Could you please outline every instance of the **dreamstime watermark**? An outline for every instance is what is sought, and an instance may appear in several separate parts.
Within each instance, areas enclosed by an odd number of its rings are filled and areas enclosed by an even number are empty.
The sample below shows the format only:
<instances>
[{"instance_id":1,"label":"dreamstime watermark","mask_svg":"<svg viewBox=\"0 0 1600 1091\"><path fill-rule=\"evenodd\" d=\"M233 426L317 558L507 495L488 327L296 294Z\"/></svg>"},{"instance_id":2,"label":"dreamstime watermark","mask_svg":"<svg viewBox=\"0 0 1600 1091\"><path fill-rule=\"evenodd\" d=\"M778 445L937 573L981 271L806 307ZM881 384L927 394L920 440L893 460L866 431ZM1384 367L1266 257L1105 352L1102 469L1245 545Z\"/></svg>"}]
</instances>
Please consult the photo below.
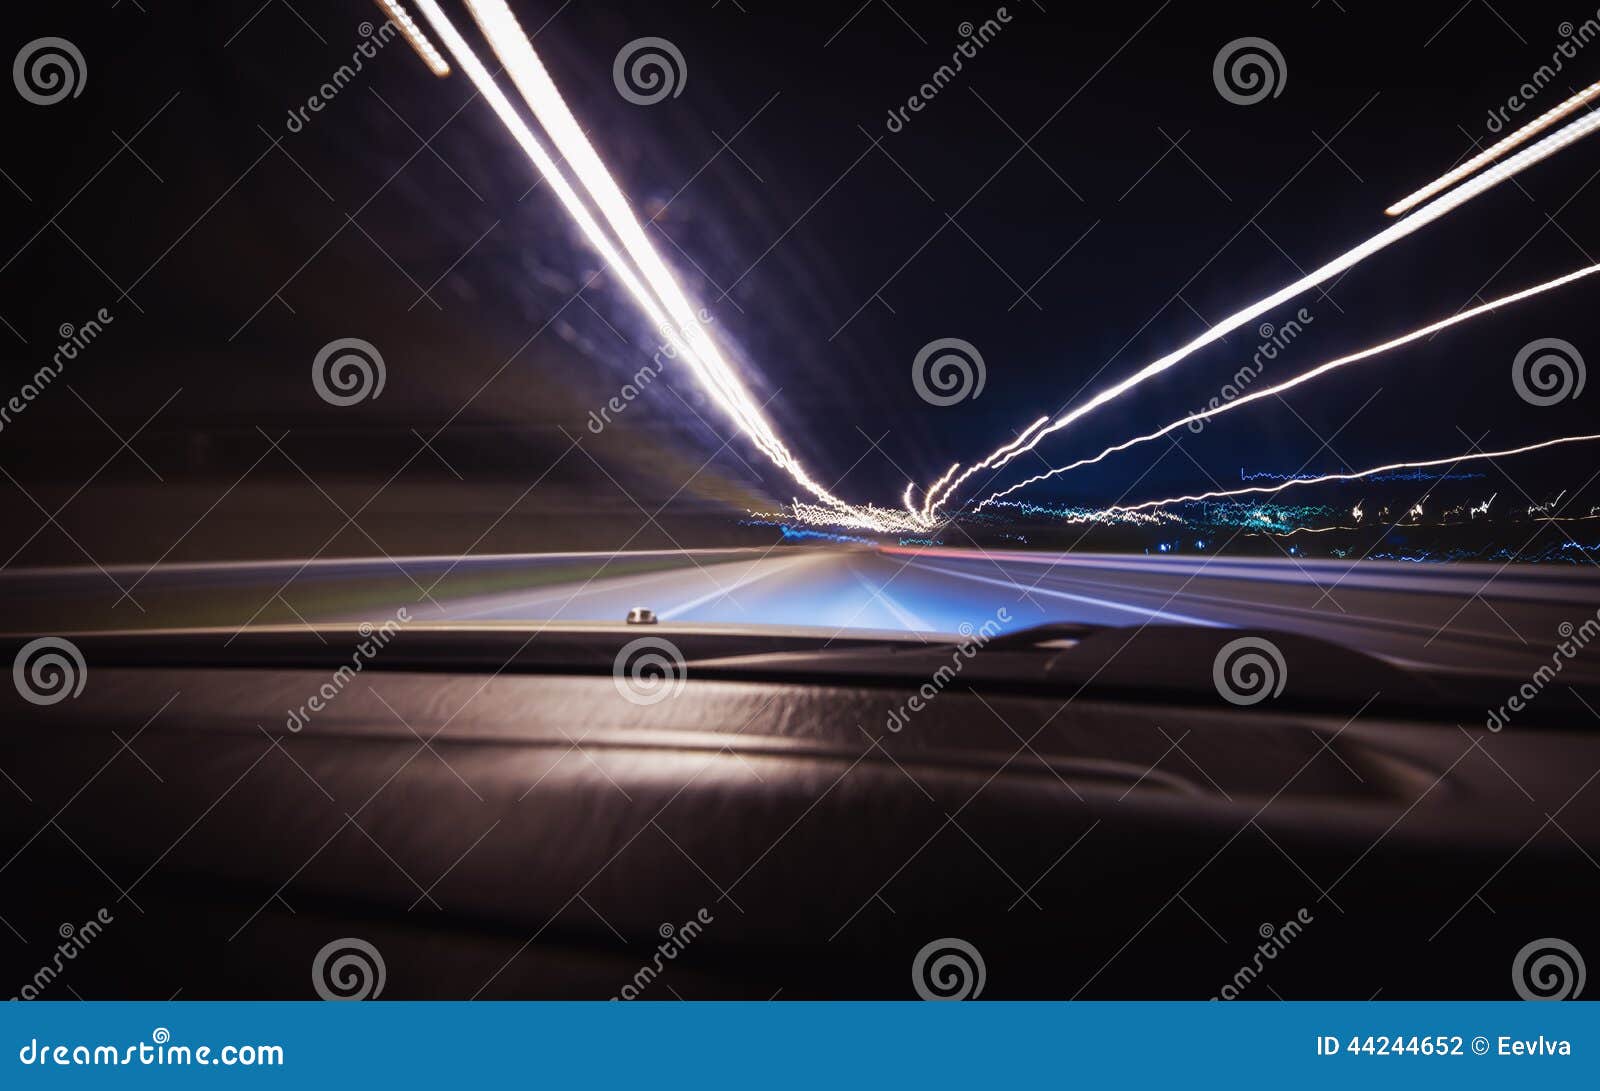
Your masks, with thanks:
<instances>
[{"instance_id":1,"label":"dreamstime watermark","mask_svg":"<svg viewBox=\"0 0 1600 1091\"><path fill-rule=\"evenodd\" d=\"M380 352L372 343L359 338L347 337L329 342L320 349L312 363L312 383L319 397L330 405L344 407L380 397L386 382L386 367Z\"/></svg>"},{"instance_id":2,"label":"dreamstime watermark","mask_svg":"<svg viewBox=\"0 0 1600 1091\"><path fill-rule=\"evenodd\" d=\"M155 1027L148 1040L124 1046L105 1044L49 1044L33 1038L18 1051L18 1061L24 1065L87 1066L244 1066L281 1066L286 1063L282 1045L260 1044L228 1044L217 1047L209 1045L171 1045L171 1032L165 1027Z\"/></svg>"},{"instance_id":3,"label":"dreamstime watermark","mask_svg":"<svg viewBox=\"0 0 1600 1091\"><path fill-rule=\"evenodd\" d=\"M1497 733L1510 724L1513 714L1523 712L1564 669L1582 651L1600 635L1600 611L1596 611L1596 615L1585 619L1578 626L1569 621L1562 621L1557 629L1560 639L1553 649L1549 664L1543 664L1504 702L1497 708L1489 710L1485 723L1487 730Z\"/></svg>"},{"instance_id":4,"label":"dreamstime watermark","mask_svg":"<svg viewBox=\"0 0 1600 1091\"><path fill-rule=\"evenodd\" d=\"M1514 988L1522 1000L1535 1001L1577 1000L1580 996L1586 983L1586 966L1580 953L1574 945L1562 939L1547 937L1530 942L1520 949L1513 960L1511 975Z\"/></svg>"},{"instance_id":5,"label":"dreamstime watermark","mask_svg":"<svg viewBox=\"0 0 1600 1091\"><path fill-rule=\"evenodd\" d=\"M1230 641L1219 650L1213 662L1213 681L1220 696L1229 703L1240 706L1250 706L1281 695L1287 680L1287 666L1281 651L1272 641L1259 637L1247 636Z\"/></svg>"},{"instance_id":6,"label":"dreamstime watermark","mask_svg":"<svg viewBox=\"0 0 1600 1091\"><path fill-rule=\"evenodd\" d=\"M35 39L24 45L15 56L13 67L14 84L21 98L35 105L50 106L80 95L86 83L86 65L82 54L74 44L66 39L52 36Z\"/></svg>"},{"instance_id":7,"label":"dreamstime watermark","mask_svg":"<svg viewBox=\"0 0 1600 1091\"><path fill-rule=\"evenodd\" d=\"M1540 407L1550 406L1564 400L1576 400L1581 394L1586 382L1586 367L1580 352L1572 343L1560 338L1543 338L1528 343L1517 353L1512 365L1512 383L1518 395L1528 404Z\"/></svg>"},{"instance_id":8,"label":"dreamstime watermark","mask_svg":"<svg viewBox=\"0 0 1600 1091\"><path fill-rule=\"evenodd\" d=\"M326 1001L356 1001L379 998L386 983L386 966L380 952L368 941L355 937L345 937L328 942L314 956L311 973L313 987L319 997Z\"/></svg>"},{"instance_id":9,"label":"dreamstime watermark","mask_svg":"<svg viewBox=\"0 0 1600 1091\"><path fill-rule=\"evenodd\" d=\"M994 39L1003 27L1013 20L1006 6L999 6L993 16L976 25L970 21L963 21L957 28L960 39L951 55L950 63L940 65L918 88L917 92L907 98L904 105L889 109L885 128L891 133L900 133L909 121L911 113L919 113L948 86L963 69L965 61L974 59L980 50Z\"/></svg>"},{"instance_id":10,"label":"dreamstime watermark","mask_svg":"<svg viewBox=\"0 0 1600 1091\"><path fill-rule=\"evenodd\" d=\"M648 363L639 369L601 409L590 413L587 428L593 435L598 435L635 400L639 398L665 367L666 362L677 358L679 346L691 343L686 331L662 329L662 339ZM702 327L713 322L714 318L707 309L701 307L696 316Z\"/></svg>"},{"instance_id":11,"label":"dreamstime watermark","mask_svg":"<svg viewBox=\"0 0 1600 1091\"><path fill-rule=\"evenodd\" d=\"M1600 12L1576 25L1570 21L1564 21L1556 28L1562 39L1552 53L1549 62L1541 65L1507 99L1503 106L1492 108L1488 111L1486 129L1492 134L1500 134L1510 122L1512 117L1529 107L1534 99L1553 83L1564 69L1566 61L1574 60L1580 50L1600 35Z\"/></svg>"},{"instance_id":12,"label":"dreamstime watermark","mask_svg":"<svg viewBox=\"0 0 1600 1091\"><path fill-rule=\"evenodd\" d=\"M1269 97L1276 98L1282 93L1287 81L1286 63L1280 50L1272 42L1260 37L1247 36L1232 40L1219 50L1213 62L1213 81L1219 94L1227 101L1236 105L1255 105Z\"/></svg>"},{"instance_id":13,"label":"dreamstime watermark","mask_svg":"<svg viewBox=\"0 0 1600 1091\"><path fill-rule=\"evenodd\" d=\"M101 307L93 316L77 326L64 322L57 328L60 340L49 362L39 368L29 380L0 407L0 431L7 427L65 371L68 363L75 361L84 350L104 332L105 327L115 320L108 308Z\"/></svg>"},{"instance_id":14,"label":"dreamstime watermark","mask_svg":"<svg viewBox=\"0 0 1600 1091\"><path fill-rule=\"evenodd\" d=\"M62 922L57 931L60 941L51 960L42 965L11 1000L34 1000L60 977L69 962L73 961L104 931L104 927L113 922L114 916L103 906L88 920L76 926L69 922Z\"/></svg>"},{"instance_id":15,"label":"dreamstime watermark","mask_svg":"<svg viewBox=\"0 0 1600 1091\"><path fill-rule=\"evenodd\" d=\"M352 52L350 61L337 68L301 106L289 109L285 125L288 132L296 134L302 131L309 122L311 114L320 113L349 85L362 70L365 62L374 58L380 49L400 33L394 23L386 19L375 27L371 21L363 21L357 28L360 39Z\"/></svg>"},{"instance_id":16,"label":"dreamstime watermark","mask_svg":"<svg viewBox=\"0 0 1600 1091\"><path fill-rule=\"evenodd\" d=\"M1269 323L1263 323L1257 328L1261 340L1250 362L1239 369L1221 389L1218 395L1210 399L1200 412L1214 411L1242 396L1255 379L1261 375L1267 363L1275 359L1295 341L1314 320L1312 313L1302 306L1292 318L1276 327ZM1193 434L1201 434L1210 418L1189 420L1188 427Z\"/></svg>"},{"instance_id":17,"label":"dreamstime watermark","mask_svg":"<svg viewBox=\"0 0 1600 1091\"><path fill-rule=\"evenodd\" d=\"M915 356L911 367L912 382L918 396L932 406L949 406L970 398L976 400L981 394L986 383L986 366L980 352L973 344L963 339L950 337L936 340L924 345Z\"/></svg>"},{"instance_id":18,"label":"dreamstime watermark","mask_svg":"<svg viewBox=\"0 0 1600 1091\"><path fill-rule=\"evenodd\" d=\"M40 706L49 706L80 695L86 683L87 667L82 653L74 643L62 637L41 637L30 641L18 651L13 663L13 682L20 696L29 703Z\"/></svg>"},{"instance_id":19,"label":"dreamstime watermark","mask_svg":"<svg viewBox=\"0 0 1600 1091\"><path fill-rule=\"evenodd\" d=\"M994 616L975 629L969 622L962 622L957 628L962 639L951 650L949 663L942 665L907 699L888 713L884 727L891 733L898 733L907 725L913 715L922 711L963 671L965 667L989 641L999 634L1003 626L1011 621L1011 616L1005 607L1000 607Z\"/></svg>"},{"instance_id":20,"label":"dreamstime watermark","mask_svg":"<svg viewBox=\"0 0 1600 1091\"><path fill-rule=\"evenodd\" d=\"M658 933L662 940L657 946L651 961L641 965L629 981L611 1000L634 1000L665 970L665 962L674 960L696 939L703 933L705 926L714 922L714 916L703 906L694 916L678 927L666 921L659 926Z\"/></svg>"},{"instance_id":21,"label":"dreamstime watermark","mask_svg":"<svg viewBox=\"0 0 1600 1091\"><path fill-rule=\"evenodd\" d=\"M613 667L614 684L619 694L632 705L649 706L678 695L686 684L687 668L683 654L671 641L658 637L641 637L626 644L615 657Z\"/></svg>"},{"instance_id":22,"label":"dreamstime watermark","mask_svg":"<svg viewBox=\"0 0 1600 1091\"><path fill-rule=\"evenodd\" d=\"M655 105L670 97L675 98L682 94L687 81L687 67L681 51L669 40L658 37L641 37L628 42L617 54L613 64L613 81L617 91L625 100L636 105Z\"/></svg>"},{"instance_id":23,"label":"dreamstime watermark","mask_svg":"<svg viewBox=\"0 0 1600 1091\"><path fill-rule=\"evenodd\" d=\"M913 987L920 998L926 1001L957 1001L979 998L986 983L986 965L979 951L969 942L956 937L946 937L929 942L918 951L912 963L911 976Z\"/></svg>"},{"instance_id":24,"label":"dreamstime watermark","mask_svg":"<svg viewBox=\"0 0 1600 1091\"><path fill-rule=\"evenodd\" d=\"M1212 1000L1234 1000L1261 975L1267 962L1275 960L1304 930L1314 919L1313 914L1303 906L1292 918L1281 925L1264 922L1259 926L1258 933L1261 938L1250 961L1240 966L1227 983Z\"/></svg>"},{"instance_id":25,"label":"dreamstime watermark","mask_svg":"<svg viewBox=\"0 0 1600 1091\"><path fill-rule=\"evenodd\" d=\"M395 616L376 626L369 622L361 622L357 629L361 639L352 652L350 664L341 666L298 709L288 709L284 728L293 733L298 733L310 723L314 715L326 710L342 692L412 618L403 606L396 611Z\"/></svg>"}]
</instances>

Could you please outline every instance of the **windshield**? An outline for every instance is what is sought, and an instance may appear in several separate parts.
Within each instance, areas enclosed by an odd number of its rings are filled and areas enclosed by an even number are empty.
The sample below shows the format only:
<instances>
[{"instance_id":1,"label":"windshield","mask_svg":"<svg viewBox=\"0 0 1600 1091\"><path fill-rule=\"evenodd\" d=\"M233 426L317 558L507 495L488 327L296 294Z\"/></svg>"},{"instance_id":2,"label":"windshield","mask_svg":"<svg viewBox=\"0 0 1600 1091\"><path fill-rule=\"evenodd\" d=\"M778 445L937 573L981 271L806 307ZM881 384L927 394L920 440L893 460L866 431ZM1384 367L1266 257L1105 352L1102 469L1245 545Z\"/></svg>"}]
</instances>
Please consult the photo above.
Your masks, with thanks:
<instances>
[{"instance_id":1,"label":"windshield","mask_svg":"<svg viewBox=\"0 0 1600 1091\"><path fill-rule=\"evenodd\" d=\"M1514 674L1600 632L1600 494L1585 356L1596 350L1594 164L1592 88L1553 86L1485 113L1528 78L1515 57L1462 44L1499 26L1453 26L1454 49L1406 54L1410 86L1374 87L1346 59L1383 46L1346 18L1316 22L1317 58L1280 39L1219 37L1202 13L1163 10L1140 27L1068 5L878 7L801 15L708 4L661 37L645 5L477 6L415 4L414 23L363 1L141 20L117 11L70 42L41 35L19 55L6 126L27 156L8 160L0 465L8 498L0 589L9 633L396 624L522 625L643 622L984 638L1047 622L1292 631L1405 664Z\"/></svg>"}]
</instances>

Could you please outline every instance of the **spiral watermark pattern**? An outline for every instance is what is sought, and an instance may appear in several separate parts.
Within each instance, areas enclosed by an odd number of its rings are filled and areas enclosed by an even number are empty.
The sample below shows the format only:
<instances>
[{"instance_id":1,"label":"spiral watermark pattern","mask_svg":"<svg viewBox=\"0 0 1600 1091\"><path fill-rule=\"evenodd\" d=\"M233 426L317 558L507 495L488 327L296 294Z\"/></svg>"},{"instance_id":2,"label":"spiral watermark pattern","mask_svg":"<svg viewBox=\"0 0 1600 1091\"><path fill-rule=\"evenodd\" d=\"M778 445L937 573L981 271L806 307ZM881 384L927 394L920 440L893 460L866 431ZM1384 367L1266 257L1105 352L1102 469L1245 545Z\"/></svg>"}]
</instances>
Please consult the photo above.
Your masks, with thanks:
<instances>
[{"instance_id":1,"label":"spiral watermark pattern","mask_svg":"<svg viewBox=\"0 0 1600 1091\"><path fill-rule=\"evenodd\" d=\"M912 365L912 383L919 397L930 405L949 406L970 398L974 400L980 396L986 383L986 366L977 348L968 341L958 338L942 338L926 344L917 354Z\"/></svg>"},{"instance_id":2,"label":"spiral watermark pattern","mask_svg":"<svg viewBox=\"0 0 1600 1091\"><path fill-rule=\"evenodd\" d=\"M386 381L386 368L380 351L368 341L354 337L332 340L318 352L312 365L312 381L318 395L328 404L342 407L356 404L369 398L375 399L381 395Z\"/></svg>"},{"instance_id":3,"label":"spiral watermark pattern","mask_svg":"<svg viewBox=\"0 0 1600 1091\"><path fill-rule=\"evenodd\" d=\"M382 956L372 944L359 938L347 937L332 941L319 950L312 964L312 981L315 991L324 1001L335 1001L376 999L381 995L386 981L386 967Z\"/></svg>"},{"instance_id":4,"label":"spiral watermark pattern","mask_svg":"<svg viewBox=\"0 0 1600 1091\"><path fill-rule=\"evenodd\" d=\"M1286 661L1278 647L1267 639L1258 637L1241 637L1226 644L1216 655L1213 666L1213 680L1219 694L1228 702L1240 706L1254 705L1270 697L1275 698L1282 693L1287 679Z\"/></svg>"},{"instance_id":5,"label":"spiral watermark pattern","mask_svg":"<svg viewBox=\"0 0 1600 1091\"><path fill-rule=\"evenodd\" d=\"M654 105L670 97L680 96L687 82L687 68L681 52L672 42L660 37L641 37L626 44L618 53L613 64L613 80L617 90L624 99L636 105Z\"/></svg>"},{"instance_id":6,"label":"spiral watermark pattern","mask_svg":"<svg viewBox=\"0 0 1600 1091\"><path fill-rule=\"evenodd\" d=\"M13 68L14 85L23 99L35 105L48 106L80 95L86 82L86 65L82 54L72 42L60 37L42 37L25 44L15 57Z\"/></svg>"},{"instance_id":7,"label":"spiral watermark pattern","mask_svg":"<svg viewBox=\"0 0 1600 1091\"><path fill-rule=\"evenodd\" d=\"M620 695L630 703L642 706L653 705L676 695L683 689L687 674L686 662L680 650L671 641L657 637L642 637L629 642L617 654L613 666L614 683Z\"/></svg>"},{"instance_id":8,"label":"spiral watermark pattern","mask_svg":"<svg viewBox=\"0 0 1600 1091\"><path fill-rule=\"evenodd\" d=\"M41 706L53 705L69 697L75 698L81 694L86 683L87 669L83 654L71 641L57 637L41 637L28 642L19 651L14 661L13 678L18 693L30 703Z\"/></svg>"},{"instance_id":9,"label":"spiral watermark pattern","mask_svg":"<svg viewBox=\"0 0 1600 1091\"><path fill-rule=\"evenodd\" d=\"M1517 393L1526 403L1541 407L1553 405L1564 400L1576 400L1581 394L1586 382L1586 366L1579 350L1568 341L1558 338L1543 338L1528 343L1517 353L1512 366L1512 382Z\"/></svg>"},{"instance_id":10,"label":"spiral watermark pattern","mask_svg":"<svg viewBox=\"0 0 1600 1091\"><path fill-rule=\"evenodd\" d=\"M1582 956L1572 944L1559 938L1547 937L1530 942L1517 952L1512 965L1512 983L1518 995L1527 1001L1579 999L1586 982L1586 968Z\"/></svg>"},{"instance_id":11,"label":"spiral watermark pattern","mask_svg":"<svg viewBox=\"0 0 1600 1091\"><path fill-rule=\"evenodd\" d=\"M980 996L986 982L986 967L982 956L970 942L954 937L947 937L929 942L915 956L912 967L913 988L924 1001L976 999Z\"/></svg>"},{"instance_id":12,"label":"spiral watermark pattern","mask_svg":"<svg viewBox=\"0 0 1600 1091\"><path fill-rule=\"evenodd\" d=\"M1281 51L1271 42L1262 37L1240 37L1226 44L1216 55L1213 66L1213 78L1215 86L1224 99L1236 105L1254 105L1270 97L1277 98L1282 92L1287 80L1286 65Z\"/></svg>"}]
</instances>

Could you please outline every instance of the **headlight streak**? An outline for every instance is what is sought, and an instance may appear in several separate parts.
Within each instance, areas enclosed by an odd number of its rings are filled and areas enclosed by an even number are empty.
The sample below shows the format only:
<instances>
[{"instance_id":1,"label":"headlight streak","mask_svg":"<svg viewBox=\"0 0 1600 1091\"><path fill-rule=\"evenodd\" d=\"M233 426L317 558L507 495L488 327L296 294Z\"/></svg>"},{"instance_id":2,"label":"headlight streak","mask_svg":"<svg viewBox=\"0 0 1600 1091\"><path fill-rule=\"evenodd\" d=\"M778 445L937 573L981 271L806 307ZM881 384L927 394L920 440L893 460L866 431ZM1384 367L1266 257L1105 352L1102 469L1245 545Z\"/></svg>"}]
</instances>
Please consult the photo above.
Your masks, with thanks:
<instances>
[{"instance_id":1,"label":"headlight streak","mask_svg":"<svg viewBox=\"0 0 1600 1091\"><path fill-rule=\"evenodd\" d=\"M661 330L700 384L738 428L818 502L794 499L786 518L800 524L841 526L882 533L924 531L949 521L938 514L967 480L983 469L999 469L1055 433L1276 306L1337 275L1600 128L1600 112L1587 114L1499 162L1494 161L1600 95L1600 82L1585 89L1389 210L1394 215L1448 189L1413 213L1276 292L1221 320L1202 334L1057 417L1041 416L1010 441L964 471L957 462L925 491L920 511L913 505L915 483L906 486L903 511L846 503L815 481L783 443L739 377L698 322L686 296L582 130L504 0L464 0L539 123L615 236L610 235L435 0L417 0L418 9L553 191L570 217L652 324ZM1359 352L1335 359L1282 383L1178 420L1155 432L1128 440L1098 455L1023 481L983 500L974 512L1025 486L1099 461L1118 451L1301 384L1343 366L1369 358L1503 306L1600 272L1597 264L1485 304ZM1515 455L1600 438L1600 434L1563 437L1505 451L1469 453L1445 459L1398 462L1358 472L1292 479L1281 483L1081 511L1086 518L1123 517L1176 504L1247 495L1271 495L1297 485L1353 480L1391 472ZM451 67L396 0L376 0L434 74L447 75Z\"/></svg>"},{"instance_id":2,"label":"headlight streak","mask_svg":"<svg viewBox=\"0 0 1600 1091\"><path fill-rule=\"evenodd\" d=\"M398 29L429 70L437 77L444 78L450 75L451 69L443 57L417 26L401 4L395 0L375 0L378 6Z\"/></svg>"},{"instance_id":3,"label":"headlight streak","mask_svg":"<svg viewBox=\"0 0 1600 1091\"><path fill-rule=\"evenodd\" d=\"M1363 513L1360 503L1353 508L1323 504L1284 504L1266 500L1225 499L1182 506L1184 510L1111 511L1081 506L1040 504L1024 501L1001 501L991 506L996 510L1027 519L1048 519L1070 525L1157 531L1176 528L1194 534L1193 548L1204 552L1207 540L1233 528L1246 537L1256 535L1288 539L1300 534L1361 533ZM1428 519L1420 504L1408 505L1404 517L1413 519L1412 527L1442 528L1467 526L1488 513L1497 493L1480 502L1466 501L1438 509L1436 518ZM1584 520L1591 516L1547 517L1536 515L1544 506L1530 505L1526 515L1538 519ZM1181 542L1149 541L1158 552L1182 551ZM1392 517L1388 508L1378 511L1378 522L1388 522ZM1380 474L1363 480L1386 480Z\"/></svg>"},{"instance_id":4,"label":"headlight streak","mask_svg":"<svg viewBox=\"0 0 1600 1091\"><path fill-rule=\"evenodd\" d=\"M465 0L468 9L520 93L602 215L680 333L691 341L692 355L725 398L735 403L729 411L756 429L764 446L778 444L768 425L757 414L752 403L740 404L737 381L705 334L675 279L646 237L623 194L599 158L537 56L511 10L500 0Z\"/></svg>"},{"instance_id":5,"label":"headlight streak","mask_svg":"<svg viewBox=\"0 0 1600 1091\"><path fill-rule=\"evenodd\" d=\"M1025 517L1041 517L1059 520L1068 524L1094 523L1112 525L1184 524L1183 518L1168 512L1147 513L1143 512L1111 513L1085 507L1041 504L1024 501L997 501L993 506L1014 511Z\"/></svg>"},{"instance_id":6,"label":"headlight streak","mask_svg":"<svg viewBox=\"0 0 1600 1091\"><path fill-rule=\"evenodd\" d=\"M716 403L755 444L807 491L836 513L835 522L886 532L921 528L901 513L847 504L814 481L781 441L743 385L704 332L680 287L647 239L617 185L594 152L509 9L497 0L469 0L468 6L529 105L637 264L630 264L618 250L537 137L519 115L481 61L434 0L417 0L418 7L446 48L554 191L591 246L601 255L655 327L659 328Z\"/></svg>"},{"instance_id":7,"label":"headlight streak","mask_svg":"<svg viewBox=\"0 0 1600 1091\"><path fill-rule=\"evenodd\" d=\"M1477 480L1486 477L1482 472L1430 474L1414 471L1415 472L1389 474L1373 477L1371 481L1446 481ZM1241 467L1239 476L1242 481L1270 480L1279 481L1294 479L1302 479L1316 475L1303 473L1289 474L1267 471L1255 471L1247 472Z\"/></svg>"},{"instance_id":8,"label":"headlight streak","mask_svg":"<svg viewBox=\"0 0 1600 1091\"><path fill-rule=\"evenodd\" d=\"M921 530L920 525L904 512L868 504L841 509L833 506L816 504L794 499L787 511L780 513L749 511L750 516L772 521L785 521L812 526L906 533Z\"/></svg>"},{"instance_id":9,"label":"headlight streak","mask_svg":"<svg viewBox=\"0 0 1600 1091\"><path fill-rule=\"evenodd\" d=\"M1398 217L1432 196L1449 188L1556 122L1576 111L1600 96L1600 82L1596 82L1573 95L1439 178L1387 208L1384 214Z\"/></svg>"},{"instance_id":10,"label":"headlight streak","mask_svg":"<svg viewBox=\"0 0 1600 1091\"><path fill-rule=\"evenodd\" d=\"M1215 407L1190 414L1149 433L1129 439L1103 450L1100 454L1040 473L994 493L973 507L972 511L979 511L1023 488L1101 461L1109 456L1139 444L1157 439L1192 423L1211 419L1260 399L1280 394L1335 370L1376 356L1502 307L1563 286L1600 272L1600 263L1576 270L1557 278L1490 301L1384 342L1326 362L1280 383L1256 390Z\"/></svg>"},{"instance_id":11,"label":"headlight streak","mask_svg":"<svg viewBox=\"0 0 1600 1091\"><path fill-rule=\"evenodd\" d=\"M1129 505L1115 505L1097 510L1109 514L1142 511L1176 505L1246 495L1274 495L1288 488L1305 485L1356 480L1397 469L1422 468L1514 456L1568 444L1600 440L1600 434L1581 434L1553 439L1515 448L1490 452L1476 451L1430 460L1397 462L1365 470L1294 479L1272 486L1258 486L1216 491L1147 501Z\"/></svg>"},{"instance_id":12,"label":"headlight streak","mask_svg":"<svg viewBox=\"0 0 1600 1091\"><path fill-rule=\"evenodd\" d=\"M959 487L980 470L1001 468L1018 455L1033 449L1044 437L1066 428L1079 419L1153 377L1167 371L1188 356L1275 307L1346 270L1600 128L1600 111L1580 118L1490 168L1285 287L1210 326L1203 334L1143 367L1131 375L1096 394L1080 406L1056 418L1044 428L1033 431L1026 443L1011 442L952 478L937 493L930 489L919 517L931 525Z\"/></svg>"},{"instance_id":13,"label":"headlight streak","mask_svg":"<svg viewBox=\"0 0 1600 1091\"><path fill-rule=\"evenodd\" d=\"M1540 513L1554 509L1565 495L1566 489L1562 489L1553 499L1547 502L1536 504L1530 503L1528 509L1529 514Z\"/></svg>"}]
</instances>

